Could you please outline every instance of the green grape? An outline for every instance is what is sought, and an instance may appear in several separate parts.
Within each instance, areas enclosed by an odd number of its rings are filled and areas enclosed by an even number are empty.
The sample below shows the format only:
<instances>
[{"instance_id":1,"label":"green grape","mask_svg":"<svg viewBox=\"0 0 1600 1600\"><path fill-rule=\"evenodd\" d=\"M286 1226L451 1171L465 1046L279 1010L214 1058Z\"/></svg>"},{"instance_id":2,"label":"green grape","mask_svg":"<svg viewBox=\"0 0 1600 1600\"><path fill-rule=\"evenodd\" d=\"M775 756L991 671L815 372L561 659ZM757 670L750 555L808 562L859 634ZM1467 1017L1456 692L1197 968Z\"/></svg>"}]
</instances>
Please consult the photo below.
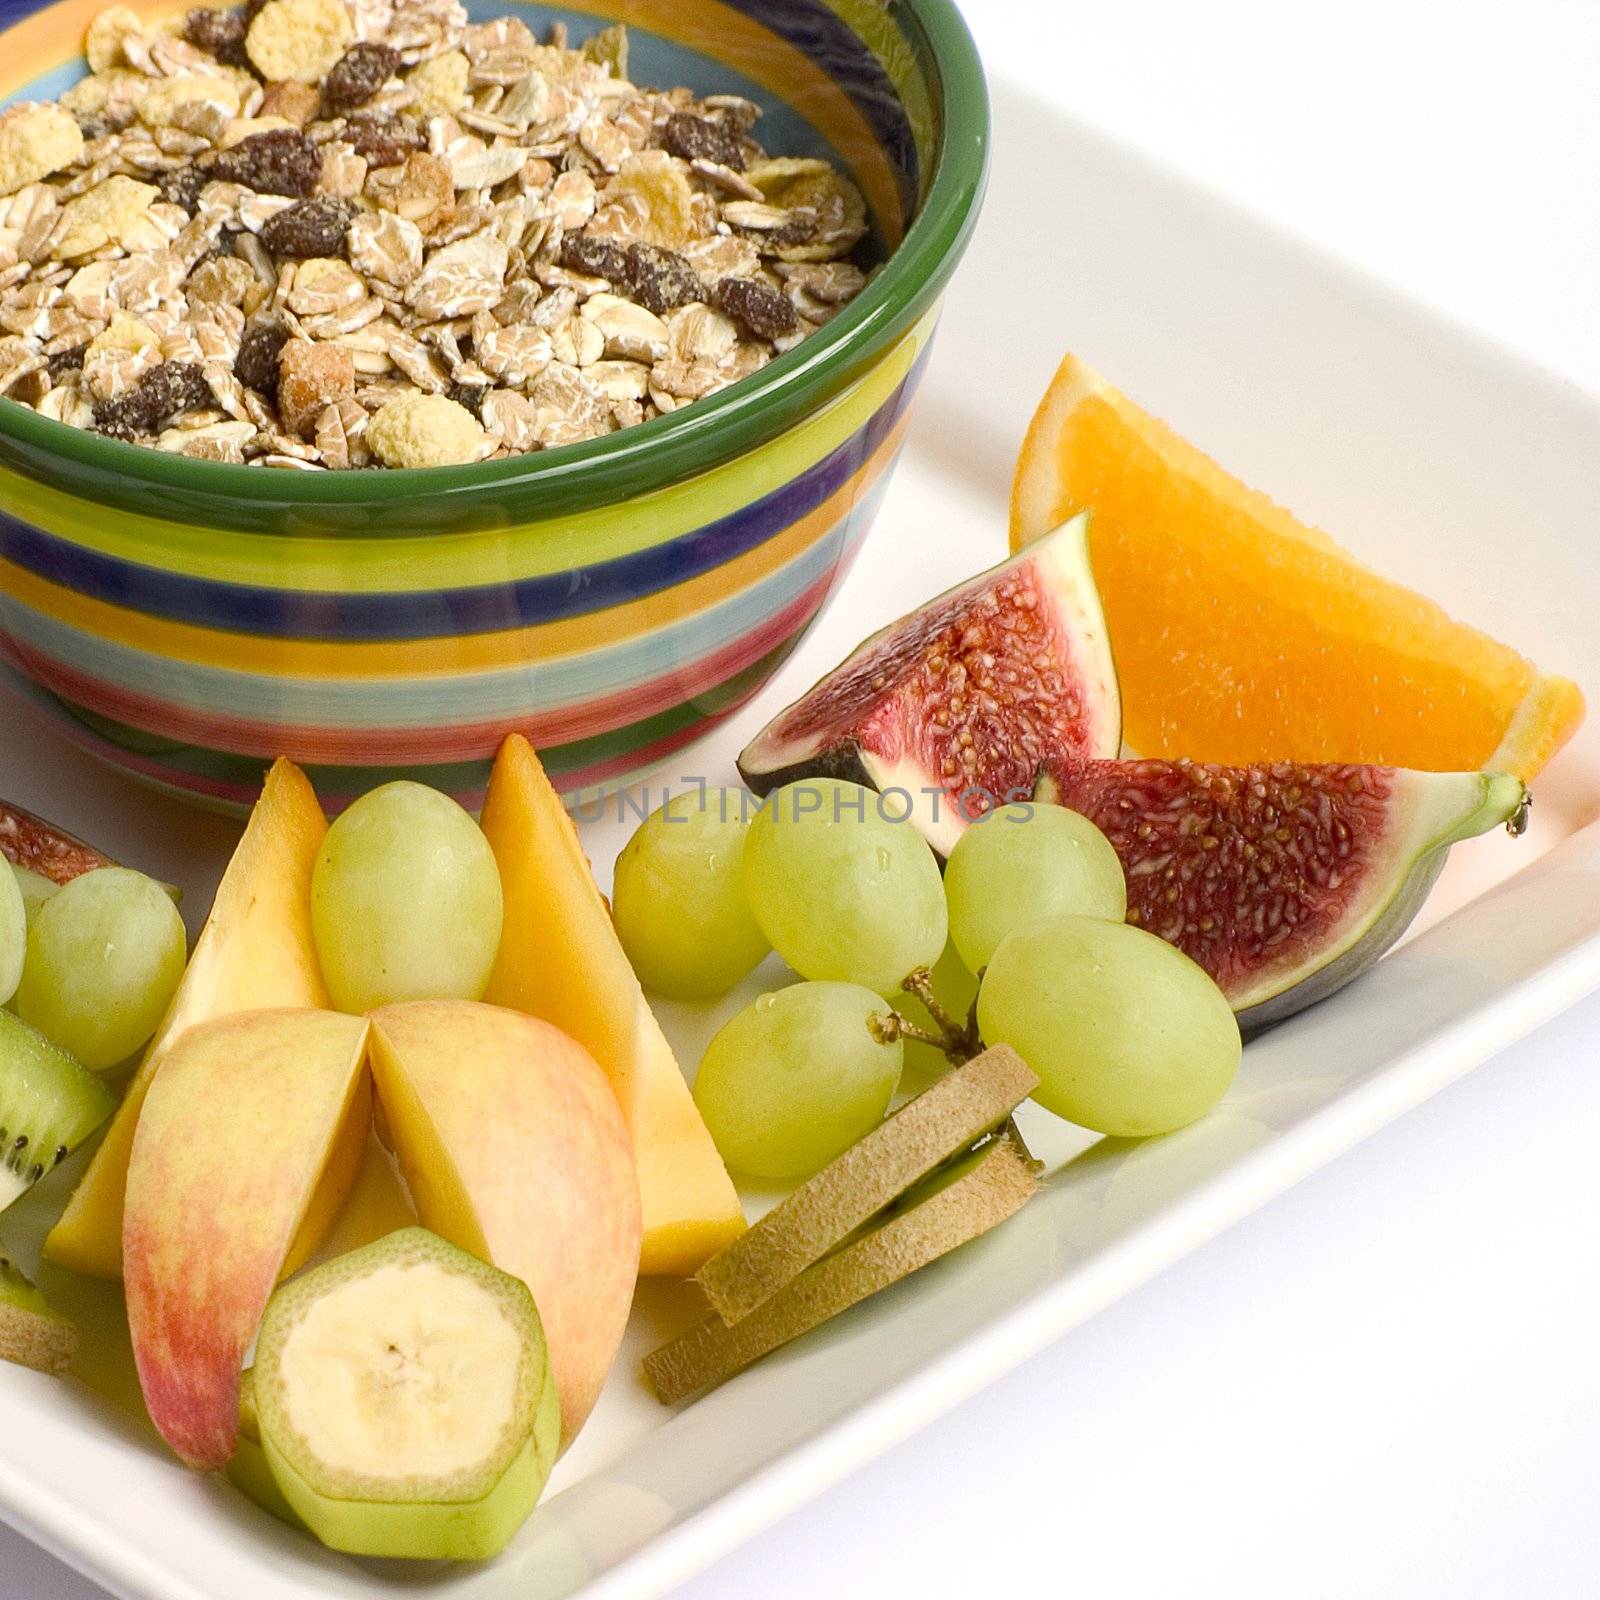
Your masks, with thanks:
<instances>
[{"instance_id":1,"label":"green grape","mask_svg":"<svg viewBox=\"0 0 1600 1600\"><path fill-rule=\"evenodd\" d=\"M675 796L641 823L616 861L612 910L620 941L642 983L659 993L681 999L711 998L726 993L764 958L770 947L752 913L745 892L742 869L750 799L744 792L727 788Z\"/></svg>"},{"instance_id":2,"label":"green grape","mask_svg":"<svg viewBox=\"0 0 1600 1600\"><path fill-rule=\"evenodd\" d=\"M415 782L396 781L372 790L356 801L331 824L315 865L312 886L313 930L320 966L336 1007L358 1013L387 1003L426 998L479 999L487 985L499 946L503 911L501 882L493 852L472 817L447 795Z\"/></svg>"},{"instance_id":3,"label":"green grape","mask_svg":"<svg viewBox=\"0 0 1600 1600\"><path fill-rule=\"evenodd\" d=\"M17 990L23 970L29 920L21 885L9 862L0 857L0 1006L9 1002Z\"/></svg>"},{"instance_id":4,"label":"green grape","mask_svg":"<svg viewBox=\"0 0 1600 1600\"><path fill-rule=\"evenodd\" d=\"M981 971L1008 934L1024 925L1055 915L1075 915L1122 921L1126 911L1126 888L1122 866L1109 840L1091 821L1075 812L1053 805L1033 803L1002 806L962 834L948 859L945 880L951 935L970 970Z\"/></svg>"},{"instance_id":5,"label":"green grape","mask_svg":"<svg viewBox=\"0 0 1600 1600\"><path fill-rule=\"evenodd\" d=\"M978 991L978 980L966 967L952 941L947 943L944 951L931 970L930 977L934 999L956 1023L965 1025ZM904 1040L906 1066L930 1075L943 1074L952 1064L944 1049L913 1039ZM941 1031L923 1002L912 994L902 993L892 998L893 1008L909 1021L936 1035Z\"/></svg>"},{"instance_id":6,"label":"green grape","mask_svg":"<svg viewBox=\"0 0 1600 1600\"><path fill-rule=\"evenodd\" d=\"M186 935L180 915L163 886L148 877L124 867L95 868L71 880L39 908L28 936L27 955L15 1005L20 1016L89 1069L102 1072L125 1060L149 1039L164 1014L182 976L186 959Z\"/></svg>"},{"instance_id":7,"label":"green grape","mask_svg":"<svg viewBox=\"0 0 1600 1600\"><path fill-rule=\"evenodd\" d=\"M1235 1078L1241 1055L1240 1030L1224 996L1201 967L1158 937L1120 922L1069 916L1043 920L1012 933L993 955L984 976L977 1006L984 1041L1012 1045L1042 1081L1034 1098L1051 1111L1082 1126L1114 1136L1141 1137L1170 1132L1199 1118L1219 1100Z\"/></svg>"},{"instance_id":8,"label":"green grape","mask_svg":"<svg viewBox=\"0 0 1600 1600\"><path fill-rule=\"evenodd\" d=\"M50 899L58 893L61 886L43 875L29 868L15 867L14 871L25 909L28 926L31 928L41 907Z\"/></svg>"},{"instance_id":9,"label":"green grape","mask_svg":"<svg viewBox=\"0 0 1600 1600\"><path fill-rule=\"evenodd\" d=\"M869 1019L889 1013L881 997L860 985L829 982L803 982L757 999L725 1024L708 1045L697 1076L693 1096L720 1153L730 1166L757 1179L794 1179L812 1174L875 1127L884 1115L902 1072L903 1048L899 1040L880 1044L869 1030Z\"/></svg>"},{"instance_id":10,"label":"green grape","mask_svg":"<svg viewBox=\"0 0 1600 1600\"><path fill-rule=\"evenodd\" d=\"M816 779L788 786L769 796L751 824L745 850L745 882L754 914L768 940L787 963L805 978L859 983L884 995L896 993L908 972L936 962L947 938L947 913L938 865L927 843L908 821L896 820L895 800L857 785L833 779Z\"/></svg>"}]
</instances>

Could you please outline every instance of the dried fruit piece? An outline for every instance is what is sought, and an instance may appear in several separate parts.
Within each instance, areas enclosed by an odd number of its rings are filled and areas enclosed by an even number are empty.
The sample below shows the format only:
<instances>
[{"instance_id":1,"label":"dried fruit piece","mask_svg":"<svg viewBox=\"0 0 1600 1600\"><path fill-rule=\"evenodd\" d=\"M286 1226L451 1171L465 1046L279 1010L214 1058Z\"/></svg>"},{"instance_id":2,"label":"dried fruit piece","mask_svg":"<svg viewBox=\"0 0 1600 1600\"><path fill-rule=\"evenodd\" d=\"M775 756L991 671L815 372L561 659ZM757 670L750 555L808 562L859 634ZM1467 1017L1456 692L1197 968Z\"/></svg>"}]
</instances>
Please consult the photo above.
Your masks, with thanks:
<instances>
[{"instance_id":1,"label":"dried fruit piece","mask_svg":"<svg viewBox=\"0 0 1600 1600\"><path fill-rule=\"evenodd\" d=\"M668 118L662 132L662 145L668 152L686 161L707 160L737 172L745 171L746 159L742 137L737 129L724 122L695 116L686 112L677 112Z\"/></svg>"},{"instance_id":2,"label":"dried fruit piece","mask_svg":"<svg viewBox=\"0 0 1600 1600\"><path fill-rule=\"evenodd\" d=\"M67 373L81 370L88 345L84 343L55 353L49 357L46 369L53 380L58 381Z\"/></svg>"},{"instance_id":3,"label":"dried fruit piece","mask_svg":"<svg viewBox=\"0 0 1600 1600\"><path fill-rule=\"evenodd\" d=\"M97 402L94 407L95 426L101 431L125 439L134 434L151 432L172 417L186 410L214 406L215 398L199 364L180 362L165 362L146 373L129 389L110 399Z\"/></svg>"},{"instance_id":4,"label":"dried fruit piece","mask_svg":"<svg viewBox=\"0 0 1600 1600\"><path fill-rule=\"evenodd\" d=\"M197 164L191 163L156 174L156 182L161 200L166 203L178 205L192 217L197 213L200 194L213 175Z\"/></svg>"},{"instance_id":5,"label":"dried fruit piece","mask_svg":"<svg viewBox=\"0 0 1600 1600\"><path fill-rule=\"evenodd\" d=\"M214 8L200 8L189 11L185 19L182 36L188 42L210 54L221 63L237 67L249 66L244 44L249 21L243 12Z\"/></svg>"},{"instance_id":6,"label":"dried fruit piece","mask_svg":"<svg viewBox=\"0 0 1600 1600\"><path fill-rule=\"evenodd\" d=\"M344 200L326 196L317 196L301 201L274 215L260 228L259 238L273 254L303 259L338 256L343 250L351 219L350 207Z\"/></svg>"},{"instance_id":7,"label":"dried fruit piece","mask_svg":"<svg viewBox=\"0 0 1600 1600\"><path fill-rule=\"evenodd\" d=\"M726 278L717 284L714 294L714 304L756 337L775 340L795 331L799 324L798 314L787 296L760 279L750 278Z\"/></svg>"},{"instance_id":8,"label":"dried fruit piece","mask_svg":"<svg viewBox=\"0 0 1600 1600\"><path fill-rule=\"evenodd\" d=\"M353 352L344 346L296 339L284 344L279 360L278 407L286 428L303 436L308 435L324 407L354 395L355 375Z\"/></svg>"},{"instance_id":9,"label":"dried fruit piece","mask_svg":"<svg viewBox=\"0 0 1600 1600\"><path fill-rule=\"evenodd\" d=\"M420 130L393 117L360 116L352 119L346 128L346 137L351 142L356 153L366 159L373 168L380 168L402 164L411 152L425 147L425 137Z\"/></svg>"},{"instance_id":10,"label":"dried fruit piece","mask_svg":"<svg viewBox=\"0 0 1600 1600\"><path fill-rule=\"evenodd\" d=\"M478 420L463 406L443 396L408 393L386 403L373 417L366 434L369 447L388 467L419 467L461 464L481 459L489 450L490 441Z\"/></svg>"},{"instance_id":11,"label":"dried fruit piece","mask_svg":"<svg viewBox=\"0 0 1600 1600\"><path fill-rule=\"evenodd\" d=\"M476 419L482 420L484 402L486 397L491 391L491 386L483 383L453 382L447 391L447 398L466 410Z\"/></svg>"},{"instance_id":12,"label":"dried fruit piece","mask_svg":"<svg viewBox=\"0 0 1600 1600\"><path fill-rule=\"evenodd\" d=\"M237 183L261 193L299 198L311 195L321 175L322 160L320 151L304 133L290 129L276 129L250 135L231 148L218 152L211 163L211 176L224 181Z\"/></svg>"},{"instance_id":13,"label":"dried fruit piece","mask_svg":"<svg viewBox=\"0 0 1600 1600\"><path fill-rule=\"evenodd\" d=\"M1437 877L1449 845L1505 823L1519 832L1526 798L1521 781L1496 773L1427 773L1373 766L1276 764L1231 768L1179 761L1056 762L1039 779L1038 798L1065 805L1094 821L1115 847L1127 877L1128 920L1177 946L1207 971L1227 996L1245 1029L1260 1028L1318 1001L1363 972L1405 931Z\"/></svg>"},{"instance_id":14,"label":"dried fruit piece","mask_svg":"<svg viewBox=\"0 0 1600 1600\"><path fill-rule=\"evenodd\" d=\"M323 81L322 98L326 113L331 116L342 115L368 103L383 87L400 65L399 53L388 45L364 41L353 44Z\"/></svg>"},{"instance_id":15,"label":"dried fruit piece","mask_svg":"<svg viewBox=\"0 0 1600 1600\"><path fill-rule=\"evenodd\" d=\"M626 251L624 282L635 299L653 313L660 315L684 305L705 300L705 286L684 257L674 251L645 243L633 243Z\"/></svg>"},{"instance_id":16,"label":"dried fruit piece","mask_svg":"<svg viewBox=\"0 0 1600 1600\"><path fill-rule=\"evenodd\" d=\"M338 63L355 35L351 15L343 0L268 0L250 23L246 37L246 51L251 62L267 81L289 79L316 84Z\"/></svg>"},{"instance_id":17,"label":"dried fruit piece","mask_svg":"<svg viewBox=\"0 0 1600 1600\"><path fill-rule=\"evenodd\" d=\"M801 775L838 774L906 794L913 820L936 849L946 854L970 821L1005 800L1027 798L1046 759L1115 757L1120 745L1120 704L1108 640L1086 553L1087 517L1079 517L1018 556L947 592L866 640L849 658L761 731L739 756L740 773L758 794Z\"/></svg>"},{"instance_id":18,"label":"dried fruit piece","mask_svg":"<svg viewBox=\"0 0 1600 1600\"><path fill-rule=\"evenodd\" d=\"M600 277L617 284L628 282L629 268L627 252L611 240L581 232L573 232L563 235L559 255L560 264L569 270L593 277Z\"/></svg>"},{"instance_id":19,"label":"dried fruit piece","mask_svg":"<svg viewBox=\"0 0 1600 1600\"><path fill-rule=\"evenodd\" d=\"M280 378L280 355L289 339L287 327L275 321L252 322L244 332L234 366L234 373L241 383L271 399L276 399Z\"/></svg>"}]
</instances>

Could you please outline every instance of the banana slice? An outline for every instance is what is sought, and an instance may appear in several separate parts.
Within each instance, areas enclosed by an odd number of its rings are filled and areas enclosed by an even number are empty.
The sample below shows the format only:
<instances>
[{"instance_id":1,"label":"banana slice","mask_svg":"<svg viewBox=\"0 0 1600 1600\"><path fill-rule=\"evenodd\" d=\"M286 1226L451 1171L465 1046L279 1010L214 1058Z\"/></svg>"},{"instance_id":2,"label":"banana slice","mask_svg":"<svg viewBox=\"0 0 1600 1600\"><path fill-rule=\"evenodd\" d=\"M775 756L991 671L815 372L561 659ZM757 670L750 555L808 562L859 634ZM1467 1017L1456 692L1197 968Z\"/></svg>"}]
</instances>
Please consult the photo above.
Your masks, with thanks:
<instances>
[{"instance_id":1,"label":"banana slice","mask_svg":"<svg viewBox=\"0 0 1600 1600\"><path fill-rule=\"evenodd\" d=\"M559 1444L559 1407L538 1312L525 1285L421 1228L408 1228L308 1273L277 1292L263 1319L253 1373L258 1427L267 1465L288 1506L327 1546L356 1555L471 1560L498 1554L531 1511L546 1481Z\"/></svg>"}]
</instances>

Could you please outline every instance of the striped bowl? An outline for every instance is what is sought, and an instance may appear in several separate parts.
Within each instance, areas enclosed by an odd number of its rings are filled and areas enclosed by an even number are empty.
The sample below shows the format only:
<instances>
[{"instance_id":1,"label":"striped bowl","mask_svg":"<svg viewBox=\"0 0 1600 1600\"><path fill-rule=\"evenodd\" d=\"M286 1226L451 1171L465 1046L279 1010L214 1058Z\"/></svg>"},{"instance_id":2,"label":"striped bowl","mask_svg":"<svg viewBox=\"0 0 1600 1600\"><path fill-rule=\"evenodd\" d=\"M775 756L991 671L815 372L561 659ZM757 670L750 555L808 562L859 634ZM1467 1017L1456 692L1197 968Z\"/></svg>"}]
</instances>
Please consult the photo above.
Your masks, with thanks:
<instances>
[{"instance_id":1,"label":"striped bowl","mask_svg":"<svg viewBox=\"0 0 1600 1600\"><path fill-rule=\"evenodd\" d=\"M626 784L736 710L769 678L835 589L871 523L896 457L943 289L974 224L986 165L987 105L981 67L952 0L595 0L572 8L467 0L476 20L526 10L534 28L563 19L576 42L612 19L628 23L637 80L747 95L764 105L763 142L780 153L825 153L850 170L867 198L885 265L858 299L823 330L749 379L685 410L589 443L477 466L389 472L301 473L183 460L72 429L0 398L0 673L51 712L69 737L140 778L204 805L248 806L271 757L285 753L305 765L330 809L385 779L410 774L476 803L495 747L510 730L528 734L569 794ZM105 0L0 0L0 100L54 97L79 74L83 29ZM135 0L135 9L157 16L173 7Z\"/></svg>"}]
</instances>

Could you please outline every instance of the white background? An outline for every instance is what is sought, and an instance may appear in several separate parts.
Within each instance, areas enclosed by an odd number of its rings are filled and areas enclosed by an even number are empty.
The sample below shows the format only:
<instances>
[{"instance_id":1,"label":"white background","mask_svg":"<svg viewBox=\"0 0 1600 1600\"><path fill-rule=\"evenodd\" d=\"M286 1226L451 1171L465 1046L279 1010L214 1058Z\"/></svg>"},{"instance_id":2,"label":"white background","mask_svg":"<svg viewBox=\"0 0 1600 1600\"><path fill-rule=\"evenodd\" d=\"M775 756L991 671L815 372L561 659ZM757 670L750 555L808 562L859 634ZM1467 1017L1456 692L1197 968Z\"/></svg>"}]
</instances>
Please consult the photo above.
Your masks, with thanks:
<instances>
[{"instance_id":1,"label":"white background","mask_svg":"<svg viewBox=\"0 0 1600 1600\"><path fill-rule=\"evenodd\" d=\"M1109 1597L1432 1600L1594 1600L1600 1582L1600 999L1582 1007L1389 1129L684 1589L679 1600L816 1600L817 1595L954 1597L982 1587ZM1596 0L1339 0L968 0L969 15L1002 93L1006 74L1590 389L1600 390L1600 7ZM0 1595L6 1600L97 1600L101 1592L0 1527Z\"/></svg>"}]
</instances>

